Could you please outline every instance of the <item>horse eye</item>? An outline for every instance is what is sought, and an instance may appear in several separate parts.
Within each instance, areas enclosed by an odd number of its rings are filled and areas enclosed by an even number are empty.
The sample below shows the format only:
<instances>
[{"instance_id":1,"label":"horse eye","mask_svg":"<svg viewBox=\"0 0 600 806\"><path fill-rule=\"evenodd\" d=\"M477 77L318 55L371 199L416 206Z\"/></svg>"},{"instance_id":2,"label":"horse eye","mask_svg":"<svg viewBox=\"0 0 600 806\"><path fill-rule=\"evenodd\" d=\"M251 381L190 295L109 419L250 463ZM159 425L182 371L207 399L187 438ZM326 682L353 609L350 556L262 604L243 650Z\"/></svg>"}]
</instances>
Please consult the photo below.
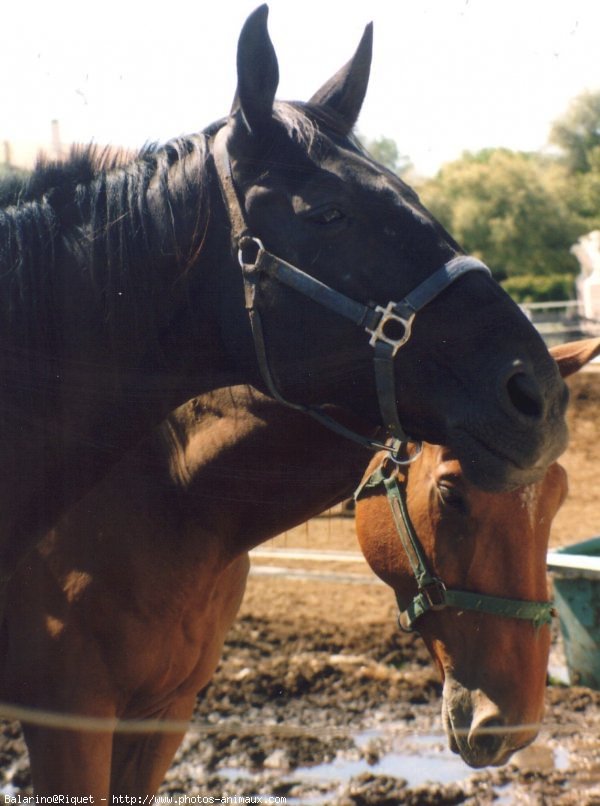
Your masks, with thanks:
<instances>
[{"instance_id":1,"label":"horse eye","mask_svg":"<svg viewBox=\"0 0 600 806\"><path fill-rule=\"evenodd\" d=\"M344 213L337 208L332 207L328 208L324 208L311 213L307 216L311 222L318 224L325 225L337 223L343 220L345 217Z\"/></svg>"},{"instance_id":2,"label":"horse eye","mask_svg":"<svg viewBox=\"0 0 600 806\"><path fill-rule=\"evenodd\" d=\"M441 480L438 485L438 492L441 500L444 506L450 507L466 515L468 507L463 495L456 485L449 481Z\"/></svg>"}]
</instances>

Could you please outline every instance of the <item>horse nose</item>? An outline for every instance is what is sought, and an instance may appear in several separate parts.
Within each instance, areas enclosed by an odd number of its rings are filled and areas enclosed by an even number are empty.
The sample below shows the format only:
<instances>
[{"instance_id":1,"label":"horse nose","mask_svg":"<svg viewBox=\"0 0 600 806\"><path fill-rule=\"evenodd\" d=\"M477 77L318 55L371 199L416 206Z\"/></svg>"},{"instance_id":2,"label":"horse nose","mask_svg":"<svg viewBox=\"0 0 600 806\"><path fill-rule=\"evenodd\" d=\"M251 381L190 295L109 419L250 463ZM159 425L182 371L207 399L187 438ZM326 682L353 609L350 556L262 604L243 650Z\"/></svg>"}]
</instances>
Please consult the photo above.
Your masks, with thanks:
<instances>
[{"instance_id":1,"label":"horse nose","mask_svg":"<svg viewBox=\"0 0 600 806\"><path fill-rule=\"evenodd\" d=\"M504 756L503 747L505 737L503 733L504 721L499 715L490 715L480 720L474 721L468 736L468 745L471 757L468 762L477 767L494 764L499 758Z\"/></svg>"},{"instance_id":2,"label":"horse nose","mask_svg":"<svg viewBox=\"0 0 600 806\"><path fill-rule=\"evenodd\" d=\"M543 418L545 410L544 397L541 387L532 372L528 371L522 362L516 361L507 371L501 375L499 391L501 403L509 415L513 418L516 414L521 418L525 418L528 422L539 421Z\"/></svg>"}]
</instances>

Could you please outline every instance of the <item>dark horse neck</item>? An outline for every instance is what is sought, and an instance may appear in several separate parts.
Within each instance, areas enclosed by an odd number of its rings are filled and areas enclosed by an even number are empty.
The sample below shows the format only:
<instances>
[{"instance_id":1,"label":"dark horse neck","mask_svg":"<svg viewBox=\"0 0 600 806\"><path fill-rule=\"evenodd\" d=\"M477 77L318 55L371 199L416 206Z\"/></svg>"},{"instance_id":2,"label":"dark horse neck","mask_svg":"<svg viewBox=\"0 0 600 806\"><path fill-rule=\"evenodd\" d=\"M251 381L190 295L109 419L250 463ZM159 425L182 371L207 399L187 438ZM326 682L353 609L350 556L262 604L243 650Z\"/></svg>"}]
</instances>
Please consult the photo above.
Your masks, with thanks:
<instances>
[{"instance_id":1,"label":"dark horse neck","mask_svg":"<svg viewBox=\"0 0 600 806\"><path fill-rule=\"evenodd\" d=\"M90 149L61 166L48 166L33 174L17 205L0 210L0 282L3 307L0 359L3 389L0 413L0 436L4 445L3 526L10 534L10 541L0 536L0 545L10 543L20 554L25 543L30 545L54 523L56 516L78 498L133 444L177 405L208 388L247 379L237 377L221 343L217 317L220 284L214 271L229 271L227 266L214 266L213 254L229 254L229 249L216 249L216 239L229 237L221 200L208 171L206 137L199 134L144 153L130 164L105 166ZM10 569L17 559L0 551L0 569Z\"/></svg>"}]
</instances>

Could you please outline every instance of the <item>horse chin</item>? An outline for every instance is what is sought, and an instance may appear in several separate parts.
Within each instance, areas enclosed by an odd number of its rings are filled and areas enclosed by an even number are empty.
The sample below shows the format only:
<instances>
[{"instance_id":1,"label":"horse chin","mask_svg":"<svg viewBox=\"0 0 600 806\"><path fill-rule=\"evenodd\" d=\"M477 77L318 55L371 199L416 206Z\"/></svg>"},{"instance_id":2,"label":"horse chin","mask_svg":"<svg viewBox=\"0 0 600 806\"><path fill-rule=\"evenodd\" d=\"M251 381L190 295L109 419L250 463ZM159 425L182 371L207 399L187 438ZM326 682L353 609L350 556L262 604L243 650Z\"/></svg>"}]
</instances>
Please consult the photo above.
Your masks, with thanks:
<instances>
[{"instance_id":1,"label":"horse chin","mask_svg":"<svg viewBox=\"0 0 600 806\"><path fill-rule=\"evenodd\" d=\"M467 479L482 490L489 492L504 492L538 482L544 475L549 465L567 448L567 434L559 435L552 446L545 451L544 456L529 464L521 457L512 452L503 453L501 448L493 447L483 440L461 429L453 434L449 434L448 441L453 447Z\"/></svg>"}]
</instances>

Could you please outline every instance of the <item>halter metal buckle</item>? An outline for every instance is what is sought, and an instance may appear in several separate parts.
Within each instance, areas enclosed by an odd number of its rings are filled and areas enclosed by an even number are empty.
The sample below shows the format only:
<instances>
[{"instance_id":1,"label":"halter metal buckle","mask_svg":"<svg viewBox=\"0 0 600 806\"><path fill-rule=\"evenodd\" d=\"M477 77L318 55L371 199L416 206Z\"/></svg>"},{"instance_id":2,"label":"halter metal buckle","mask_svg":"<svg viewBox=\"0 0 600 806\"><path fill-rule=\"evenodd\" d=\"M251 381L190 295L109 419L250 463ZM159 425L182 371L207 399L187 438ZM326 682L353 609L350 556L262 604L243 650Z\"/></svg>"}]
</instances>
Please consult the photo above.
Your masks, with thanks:
<instances>
[{"instance_id":1,"label":"halter metal buckle","mask_svg":"<svg viewBox=\"0 0 600 806\"><path fill-rule=\"evenodd\" d=\"M422 587L421 591L427 600L430 609L437 611L445 609L446 605L446 586L442 580L438 578L434 578L430 583Z\"/></svg>"},{"instance_id":2,"label":"halter metal buckle","mask_svg":"<svg viewBox=\"0 0 600 806\"><path fill-rule=\"evenodd\" d=\"M255 237L246 236L240 240L238 251L238 261L240 266L245 273L249 273L255 270L261 256L266 251L261 240Z\"/></svg>"},{"instance_id":3,"label":"halter metal buckle","mask_svg":"<svg viewBox=\"0 0 600 806\"><path fill-rule=\"evenodd\" d=\"M394 439L393 444L386 444L385 448L388 452L388 456L387 458L397 466L403 467L409 465L418 460L423 450L423 445L422 441L409 442L417 447L416 448L415 452L410 456L404 459L400 457L399 453L403 446L409 444L409 443Z\"/></svg>"},{"instance_id":4,"label":"halter metal buckle","mask_svg":"<svg viewBox=\"0 0 600 806\"><path fill-rule=\"evenodd\" d=\"M378 324L372 329L366 326L365 330L372 335L368 343L374 347L378 341L382 342L389 345L393 348L391 356L395 356L397 352L410 338L412 325L415 316L414 312L407 318L399 315L394 309L397 303L390 301L385 308L379 305L374 308L375 312L381 314ZM384 331L390 328L392 322L391 328L396 328L399 324L402 328L402 336L395 338Z\"/></svg>"},{"instance_id":5,"label":"halter metal buckle","mask_svg":"<svg viewBox=\"0 0 600 806\"><path fill-rule=\"evenodd\" d=\"M407 611L399 610L397 617L397 622L399 627L402 632L409 633L417 632L417 630L413 627L408 614Z\"/></svg>"}]
</instances>

